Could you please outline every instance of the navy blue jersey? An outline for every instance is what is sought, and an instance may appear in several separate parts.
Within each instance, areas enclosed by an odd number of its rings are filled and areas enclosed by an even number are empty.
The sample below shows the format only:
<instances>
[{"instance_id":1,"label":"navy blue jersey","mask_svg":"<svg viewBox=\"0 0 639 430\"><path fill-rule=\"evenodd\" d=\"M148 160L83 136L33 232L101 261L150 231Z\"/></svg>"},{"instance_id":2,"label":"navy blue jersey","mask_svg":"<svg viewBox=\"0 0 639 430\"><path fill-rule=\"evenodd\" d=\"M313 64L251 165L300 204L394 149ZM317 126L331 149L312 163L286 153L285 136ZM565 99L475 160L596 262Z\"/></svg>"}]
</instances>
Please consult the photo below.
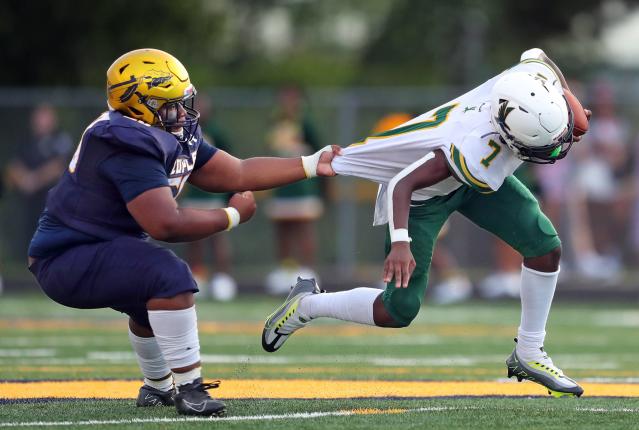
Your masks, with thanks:
<instances>
[{"instance_id":1,"label":"navy blue jersey","mask_svg":"<svg viewBox=\"0 0 639 430\"><path fill-rule=\"evenodd\" d=\"M174 197L178 195L191 173L201 167L213 156L217 149L204 141L199 126L191 139L183 144L171 133L127 117L115 111L108 111L97 118L85 131L67 171L55 187L49 191L46 207L29 249L29 255L35 257L47 257L79 244L110 240L121 236L146 237L145 233L128 211L126 204L148 189L170 186Z\"/></svg>"}]
</instances>

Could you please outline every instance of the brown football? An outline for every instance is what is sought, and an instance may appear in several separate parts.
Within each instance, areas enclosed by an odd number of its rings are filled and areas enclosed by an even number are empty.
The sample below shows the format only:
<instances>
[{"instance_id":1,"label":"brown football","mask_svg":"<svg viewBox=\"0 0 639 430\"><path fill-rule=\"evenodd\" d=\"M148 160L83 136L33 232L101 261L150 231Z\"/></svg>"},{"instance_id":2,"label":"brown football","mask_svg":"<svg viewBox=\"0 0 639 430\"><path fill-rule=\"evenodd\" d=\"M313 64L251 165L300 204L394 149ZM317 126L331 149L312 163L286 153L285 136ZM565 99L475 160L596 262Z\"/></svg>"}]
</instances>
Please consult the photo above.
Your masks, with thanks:
<instances>
[{"instance_id":1,"label":"brown football","mask_svg":"<svg viewBox=\"0 0 639 430\"><path fill-rule=\"evenodd\" d=\"M588 131L589 126L589 122L583 107L577 98L568 90L564 88L564 94L571 109L573 113L574 117L574 129L573 134L576 136L580 136L584 134Z\"/></svg>"}]
</instances>

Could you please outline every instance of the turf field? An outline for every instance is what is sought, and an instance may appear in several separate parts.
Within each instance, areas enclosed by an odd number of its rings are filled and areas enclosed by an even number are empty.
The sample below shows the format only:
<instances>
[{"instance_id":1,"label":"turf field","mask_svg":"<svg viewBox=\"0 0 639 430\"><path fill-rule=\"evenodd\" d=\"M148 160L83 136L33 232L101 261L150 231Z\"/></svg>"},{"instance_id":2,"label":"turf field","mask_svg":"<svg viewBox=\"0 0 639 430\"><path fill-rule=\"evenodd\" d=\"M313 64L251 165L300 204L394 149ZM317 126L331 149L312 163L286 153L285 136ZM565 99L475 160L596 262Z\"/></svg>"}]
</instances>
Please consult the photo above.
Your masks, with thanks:
<instances>
[{"instance_id":1,"label":"turf field","mask_svg":"<svg viewBox=\"0 0 639 430\"><path fill-rule=\"evenodd\" d=\"M263 318L279 303L275 300L255 297L224 304L202 301L198 305L202 353L206 377L223 380L221 387L212 394L228 400L228 417L216 420L180 418L172 408L137 409L132 402L140 383L137 366L128 344L125 318L112 310L85 311L66 309L40 296L4 296L0 298L0 400L0 428L88 428L198 428L321 429L452 428L639 428L639 308L636 303L616 304L556 304L552 314L546 346L557 364L582 383L586 391L582 399L556 399L548 397L543 387L527 382L519 384L505 379L504 359L511 351L519 315L517 302L486 303L476 302L455 306L425 307L412 326L405 329L378 329L346 324L319 322L295 335L280 351L272 355L261 351L260 337Z\"/></svg>"}]
</instances>

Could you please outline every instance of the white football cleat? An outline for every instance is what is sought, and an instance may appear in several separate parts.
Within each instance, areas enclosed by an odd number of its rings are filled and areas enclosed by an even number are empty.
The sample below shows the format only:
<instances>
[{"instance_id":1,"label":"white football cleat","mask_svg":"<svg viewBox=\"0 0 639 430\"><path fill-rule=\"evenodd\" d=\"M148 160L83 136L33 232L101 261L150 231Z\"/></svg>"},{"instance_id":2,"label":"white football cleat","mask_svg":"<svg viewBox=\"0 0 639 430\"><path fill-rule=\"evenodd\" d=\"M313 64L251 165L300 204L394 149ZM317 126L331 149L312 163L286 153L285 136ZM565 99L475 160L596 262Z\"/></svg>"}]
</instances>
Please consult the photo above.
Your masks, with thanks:
<instances>
[{"instance_id":1,"label":"white football cleat","mask_svg":"<svg viewBox=\"0 0 639 430\"><path fill-rule=\"evenodd\" d=\"M267 318L263 331L262 338L262 348L268 352L275 352L280 348L290 335L310 322L310 318L300 314L298 307L301 299L308 295L322 293L314 279L303 279L298 277L296 285L291 290L284 303Z\"/></svg>"},{"instance_id":2,"label":"white football cleat","mask_svg":"<svg viewBox=\"0 0 639 430\"><path fill-rule=\"evenodd\" d=\"M583 388L577 384L574 380L564 375L562 370L556 367L542 346L539 356L531 360L524 361L519 357L515 348L511 355L507 358L506 363L508 370L508 378L515 376L520 383L523 380L529 380L539 384L547 388L549 393L555 397L572 396L580 397L583 393Z\"/></svg>"}]
</instances>

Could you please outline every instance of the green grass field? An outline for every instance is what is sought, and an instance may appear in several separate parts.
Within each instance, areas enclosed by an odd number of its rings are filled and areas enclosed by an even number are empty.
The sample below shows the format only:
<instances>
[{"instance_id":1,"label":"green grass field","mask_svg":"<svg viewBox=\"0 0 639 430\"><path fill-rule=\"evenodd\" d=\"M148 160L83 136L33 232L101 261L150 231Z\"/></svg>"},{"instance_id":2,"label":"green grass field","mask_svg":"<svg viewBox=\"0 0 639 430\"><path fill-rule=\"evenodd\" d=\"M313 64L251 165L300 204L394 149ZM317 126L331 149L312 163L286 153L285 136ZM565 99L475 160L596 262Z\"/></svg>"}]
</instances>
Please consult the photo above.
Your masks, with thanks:
<instances>
[{"instance_id":1,"label":"green grass field","mask_svg":"<svg viewBox=\"0 0 639 430\"><path fill-rule=\"evenodd\" d=\"M109 310L82 311L64 308L41 296L4 296L0 298L0 380L0 427L115 428L254 428L265 429L358 428L375 429L398 428L639 428L639 409L639 308L636 303L580 305L557 303L551 315L546 346L554 360L568 374L582 382L587 391L581 399L548 397L543 387L527 382L519 384L505 379L504 359L511 352L519 316L518 302L475 302L455 306L425 307L410 328L393 330L319 321L294 336L280 351L272 355L261 351L260 338L263 319L280 301L256 296L224 304L203 301L197 304L205 375L210 379L222 379L222 387L211 394L227 399L228 418L187 420L177 416L172 408L138 409L133 402L139 383L139 373L126 336L126 317ZM26 381L81 381L80 385L30 383ZM489 387L485 393L477 387Z\"/></svg>"}]
</instances>

